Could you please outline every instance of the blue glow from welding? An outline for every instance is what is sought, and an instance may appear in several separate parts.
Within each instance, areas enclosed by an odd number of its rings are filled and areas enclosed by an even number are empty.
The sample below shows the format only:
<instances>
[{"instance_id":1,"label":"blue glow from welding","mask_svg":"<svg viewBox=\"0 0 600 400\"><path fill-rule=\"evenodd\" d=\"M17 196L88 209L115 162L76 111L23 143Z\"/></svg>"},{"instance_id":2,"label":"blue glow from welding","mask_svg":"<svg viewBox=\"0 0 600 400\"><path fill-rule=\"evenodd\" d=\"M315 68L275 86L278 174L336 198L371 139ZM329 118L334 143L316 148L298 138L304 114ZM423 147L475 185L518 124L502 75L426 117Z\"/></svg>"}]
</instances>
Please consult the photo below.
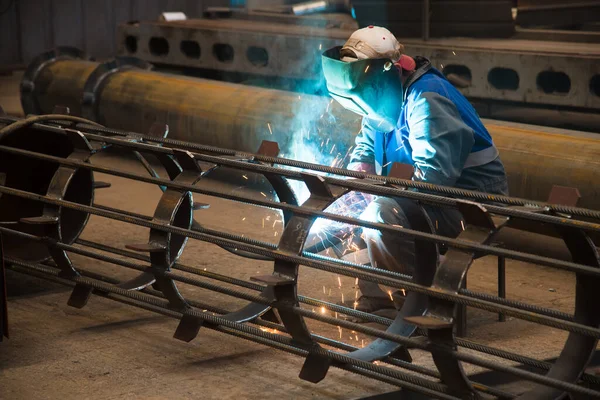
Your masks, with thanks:
<instances>
[{"instance_id":1,"label":"blue glow from welding","mask_svg":"<svg viewBox=\"0 0 600 400\"><path fill-rule=\"evenodd\" d=\"M356 13L356 11L354 7L352 7L351 12L352 17L355 19L357 18Z\"/></svg>"}]
</instances>

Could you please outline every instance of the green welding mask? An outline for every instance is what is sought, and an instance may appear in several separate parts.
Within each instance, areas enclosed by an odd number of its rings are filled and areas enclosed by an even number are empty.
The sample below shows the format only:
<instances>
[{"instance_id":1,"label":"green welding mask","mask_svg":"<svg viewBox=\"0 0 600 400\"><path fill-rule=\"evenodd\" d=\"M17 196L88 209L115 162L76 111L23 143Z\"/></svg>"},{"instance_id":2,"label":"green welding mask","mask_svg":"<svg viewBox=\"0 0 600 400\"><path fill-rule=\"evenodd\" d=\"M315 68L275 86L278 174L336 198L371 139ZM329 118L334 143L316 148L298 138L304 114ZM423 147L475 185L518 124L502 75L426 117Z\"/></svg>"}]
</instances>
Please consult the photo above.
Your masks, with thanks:
<instances>
[{"instance_id":1,"label":"green welding mask","mask_svg":"<svg viewBox=\"0 0 600 400\"><path fill-rule=\"evenodd\" d=\"M330 95L345 108L365 117L372 128L381 131L388 132L394 130L399 118L403 102L403 86L398 71L389 59L368 59L351 62L345 62L340 59L340 53L341 47L335 47L322 54L322 62L324 75Z\"/></svg>"}]
</instances>

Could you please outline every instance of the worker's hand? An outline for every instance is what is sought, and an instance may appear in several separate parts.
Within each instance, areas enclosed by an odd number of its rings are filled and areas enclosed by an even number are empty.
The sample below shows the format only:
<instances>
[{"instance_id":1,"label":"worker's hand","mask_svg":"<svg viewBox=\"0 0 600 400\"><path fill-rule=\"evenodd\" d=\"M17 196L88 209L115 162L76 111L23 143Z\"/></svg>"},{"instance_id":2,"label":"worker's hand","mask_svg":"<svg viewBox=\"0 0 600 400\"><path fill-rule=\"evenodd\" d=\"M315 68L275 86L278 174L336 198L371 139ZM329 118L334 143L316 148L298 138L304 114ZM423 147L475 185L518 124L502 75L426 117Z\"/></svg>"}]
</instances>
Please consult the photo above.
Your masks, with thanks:
<instances>
[{"instance_id":1,"label":"worker's hand","mask_svg":"<svg viewBox=\"0 0 600 400\"><path fill-rule=\"evenodd\" d=\"M356 162L348 164L347 169L349 170L368 173L369 174L376 174L376 170L374 165L370 163L359 162Z\"/></svg>"}]
</instances>

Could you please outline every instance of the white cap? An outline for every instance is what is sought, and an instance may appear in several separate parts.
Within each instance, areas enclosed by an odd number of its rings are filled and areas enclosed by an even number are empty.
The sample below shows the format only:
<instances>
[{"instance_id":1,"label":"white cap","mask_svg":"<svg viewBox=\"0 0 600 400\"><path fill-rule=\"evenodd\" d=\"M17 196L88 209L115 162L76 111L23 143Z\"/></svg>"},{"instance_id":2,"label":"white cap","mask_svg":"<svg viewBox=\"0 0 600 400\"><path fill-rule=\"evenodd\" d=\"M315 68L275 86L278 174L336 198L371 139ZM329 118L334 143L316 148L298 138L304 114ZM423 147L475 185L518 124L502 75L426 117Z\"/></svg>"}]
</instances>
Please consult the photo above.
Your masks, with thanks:
<instances>
[{"instance_id":1,"label":"white cap","mask_svg":"<svg viewBox=\"0 0 600 400\"><path fill-rule=\"evenodd\" d=\"M341 61L350 62L366 59L387 58L394 62L398 62L404 51L404 47L388 29L382 27L371 26L357 30L354 32L342 48L341 55Z\"/></svg>"}]
</instances>

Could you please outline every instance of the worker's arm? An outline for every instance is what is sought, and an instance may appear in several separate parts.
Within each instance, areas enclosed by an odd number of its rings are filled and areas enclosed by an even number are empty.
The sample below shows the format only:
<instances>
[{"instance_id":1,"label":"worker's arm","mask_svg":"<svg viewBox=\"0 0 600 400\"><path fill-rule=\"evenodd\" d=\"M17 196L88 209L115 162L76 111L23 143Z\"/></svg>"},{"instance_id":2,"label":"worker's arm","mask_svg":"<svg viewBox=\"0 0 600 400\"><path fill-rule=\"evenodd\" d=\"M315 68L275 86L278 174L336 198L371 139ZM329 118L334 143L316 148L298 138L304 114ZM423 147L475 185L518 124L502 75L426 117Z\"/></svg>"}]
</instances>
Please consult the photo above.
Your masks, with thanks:
<instances>
[{"instance_id":1,"label":"worker's arm","mask_svg":"<svg viewBox=\"0 0 600 400\"><path fill-rule=\"evenodd\" d=\"M461 174L466 161L472 149L474 142L474 135L472 129L464 123L454 103L447 98L435 92L425 92L420 94L413 99L409 99L407 120L410 132L409 141L412 148L412 156L415 166L415 173L413 179L439 185L453 186Z\"/></svg>"},{"instance_id":2,"label":"worker's arm","mask_svg":"<svg viewBox=\"0 0 600 400\"><path fill-rule=\"evenodd\" d=\"M374 138L375 131L363 119L361 130L358 134L355 140L355 147L352 152L350 157L350 161L347 167L350 170L366 172L371 174L375 174Z\"/></svg>"}]
</instances>

